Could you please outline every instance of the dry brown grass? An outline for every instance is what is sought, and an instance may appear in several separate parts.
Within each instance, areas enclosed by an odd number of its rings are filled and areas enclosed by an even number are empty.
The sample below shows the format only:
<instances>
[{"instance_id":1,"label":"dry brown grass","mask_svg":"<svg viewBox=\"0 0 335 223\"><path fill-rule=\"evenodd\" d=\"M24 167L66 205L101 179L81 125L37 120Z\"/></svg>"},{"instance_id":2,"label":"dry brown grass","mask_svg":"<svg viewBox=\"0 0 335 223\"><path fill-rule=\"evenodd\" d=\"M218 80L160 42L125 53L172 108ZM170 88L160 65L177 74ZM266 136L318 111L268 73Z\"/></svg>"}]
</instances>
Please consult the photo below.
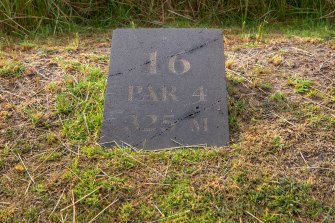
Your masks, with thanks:
<instances>
[{"instance_id":1,"label":"dry brown grass","mask_svg":"<svg viewBox=\"0 0 335 223\"><path fill-rule=\"evenodd\" d=\"M105 152L96 146L99 126L86 128L76 112L61 110L57 97L65 92L70 99L69 92L84 83L89 92L82 91L75 95L78 101L71 101L77 107L86 100L90 101L90 89L101 98L104 89L89 88L91 74L100 70L104 75L98 80L104 82L107 72L110 38L109 32L78 37L72 36L63 36L36 41L32 43L11 44L3 48L0 58L5 63L17 62L24 73L0 76L0 222L68 222L75 219L79 222L88 222L96 217L98 222L138 222L159 220L163 222L208 222L229 221L252 222L257 218L265 222L331 222L335 221L335 82L335 57L332 42L307 38L267 36L263 42L258 42L228 33L225 38L225 53L230 65L227 70L228 82L231 140L230 147L193 150L180 150L156 153L132 152L123 148ZM67 129L67 124L73 128L82 127L84 136L76 134ZM281 63L269 63L276 54L281 56Z\"/></svg>"}]
</instances>

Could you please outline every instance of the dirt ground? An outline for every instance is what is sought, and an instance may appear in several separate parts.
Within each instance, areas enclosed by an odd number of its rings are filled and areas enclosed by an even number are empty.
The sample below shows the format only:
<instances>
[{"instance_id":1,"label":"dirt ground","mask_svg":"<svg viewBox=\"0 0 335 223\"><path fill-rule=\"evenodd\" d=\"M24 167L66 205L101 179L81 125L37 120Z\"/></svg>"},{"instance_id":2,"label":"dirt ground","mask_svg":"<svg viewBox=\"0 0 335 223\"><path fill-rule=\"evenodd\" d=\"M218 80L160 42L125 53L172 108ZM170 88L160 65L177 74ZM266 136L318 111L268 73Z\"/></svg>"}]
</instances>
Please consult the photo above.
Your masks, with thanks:
<instances>
[{"instance_id":1,"label":"dirt ground","mask_svg":"<svg viewBox=\"0 0 335 223\"><path fill-rule=\"evenodd\" d=\"M315 38L295 37L268 34L261 42L251 37L226 33L225 37L225 54L228 85L231 140L230 146L226 148L211 148L187 151L181 150L158 153L137 152L121 149L103 151L96 146L101 123L102 103L98 99L103 97L105 80L107 76L111 39L110 32L79 36L74 34L30 41L6 44L0 54L0 222L88 222L96 218L96 222L286 222L335 222L335 41ZM83 114L78 111L85 102L95 107ZM67 97L77 98L70 101L72 110L67 110L69 106L61 104L63 95L67 104ZM96 82L90 79L94 72L101 73ZM92 113L96 113L95 122L90 122Z\"/></svg>"}]
</instances>

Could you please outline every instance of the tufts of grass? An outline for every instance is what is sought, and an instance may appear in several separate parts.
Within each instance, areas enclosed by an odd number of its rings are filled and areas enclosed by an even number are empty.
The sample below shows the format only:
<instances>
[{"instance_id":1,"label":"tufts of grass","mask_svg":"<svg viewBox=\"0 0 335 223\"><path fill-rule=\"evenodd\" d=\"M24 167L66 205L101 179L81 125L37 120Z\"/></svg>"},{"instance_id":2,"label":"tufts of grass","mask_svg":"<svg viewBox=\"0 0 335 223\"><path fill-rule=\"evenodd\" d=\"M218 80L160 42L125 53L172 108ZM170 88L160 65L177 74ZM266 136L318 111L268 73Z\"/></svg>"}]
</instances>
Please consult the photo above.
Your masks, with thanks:
<instances>
[{"instance_id":1,"label":"tufts of grass","mask_svg":"<svg viewBox=\"0 0 335 223\"><path fill-rule=\"evenodd\" d=\"M45 90L48 92L54 93L58 92L58 94L61 90L60 82L58 81L53 81L49 83L45 86Z\"/></svg>"},{"instance_id":2,"label":"tufts of grass","mask_svg":"<svg viewBox=\"0 0 335 223\"><path fill-rule=\"evenodd\" d=\"M234 65L234 61L230 59L228 59L225 63L226 68L228 69L232 69L233 65Z\"/></svg>"},{"instance_id":3,"label":"tufts of grass","mask_svg":"<svg viewBox=\"0 0 335 223\"><path fill-rule=\"evenodd\" d=\"M13 218L13 216L15 212L15 208L3 208L5 209L0 209L0 222L11 222Z\"/></svg>"},{"instance_id":4,"label":"tufts of grass","mask_svg":"<svg viewBox=\"0 0 335 223\"><path fill-rule=\"evenodd\" d=\"M83 66L78 63L71 63L66 65L66 69L74 70L82 75L81 79L77 81L70 77L65 80L66 89L57 95L56 106L58 113L64 118L63 127L64 134L67 138L78 142L87 140L92 137L95 141L98 136L98 132L102 122L102 116L104 99L105 79L100 69L95 67Z\"/></svg>"},{"instance_id":5,"label":"tufts of grass","mask_svg":"<svg viewBox=\"0 0 335 223\"><path fill-rule=\"evenodd\" d=\"M292 179L287 179L283 178L278 181L272 181L265 176L261 179L252 177L250 173L242 171L241 173L235 172L234 176L227 181L226 186L236 189L231 196L244 201L237 206L228 204L230 210L236 210L233 212L228 212L228 214L237 215L246 215L246 211L253 214L265 222L288 222L299 215L303 212L308 215L307 218L315 220L319 219L322 212L328 212L332 209L324 206L308 194L312 193L312 186L307 183L301 183L297 182Z\"/></svg>"},{"instance_id":6,"label":"tufts of grass","mask_svg":"<svg viewBox=\"0 0 335 223\"><path fill-rule=\"evenodd\" d=\"M276 92L274 93L269 96L269 100L273 102L286 102L287 100L287 99L286 95L282 92Z\"/></svg>"},{"instance_id":7,"label":"tufts of grass","mask_svg":"<svg viewBox=\"0 0 335 223\"><path fill-rule=\"evenodd\" d=\"M118 177L106 177L104 178L100 177L102 173L98 167L93 168L88 166L87 168L79 170L73 170L74 173L75 171L79 180L74 189L75 196L80 198L97 189L100 188L111 193L120 190L127 190L131 188L126 185L126 180ZM96 191L89 197L84 200L83 203L89 205L93 205L98 203L100 199L99 192L100 191Z\"/></svg>"},{"instance_id":8,"label":"tufts of grass","mask_svg":"<svg viewBox=\"0 0 335 223\"><path fill-rule=\"evenodd\" d=\"M185 212L185 214L181 214L177 219L180 220L184 220L188 219L188 215L191 214L186 212L196 207L198 202L199 197L197 197L193 187L191 186L189 181L182 181L178 179L172 178L168 178L165 183L173 185L166 191L164 191L165 195L164 197L158 195L157 200L158 200L157 204L160 208L164 215L168 216L176 213L181 213Z\"/></svg>"},{"instance_id":9,"label":"tufts of grass","mask_svg":"<svg viewBox=\"0 0 335 223\"><path fill-rule=\"evenodd\" d=\"M256 66L258 67L253 68L253 72L257 75L260 75L258 76L262 75L267 74L265 75L271 74L272 70L268 67L262 67Z\"/></svg>"},{"instance_id":10,"label":"tufts of grass","mask_svg":"<svg viewBox=\"0 0 335 223\"><path fill-rule=\"evenodd\" d=\"M295 92L300 93L305 93L309 92L313 83L311 82L313 81L302 79L296 79L294 83L295 85Z\"/></svg>"},{"instance_id":11,"label":"tufts of grass","mask_svg":"<svg viewBox=\"0 0 335 223\"><path fill-rule=\"evenodd\" d=\"M76 32L74 37L70 43L65 49L65 50L69 52L76 51L78 49L80 42L79 34L77 33Z\"/></svg>"},{"instance_id":12,"label":"tufts of grass","mask_svg":"<svg viewBox=\"0 0 335 223\"><path fill-rule=\"evenodd\" d=\"M269 63L271 63L276 66L278 66L282 64L283 60L283 56L279 54L277 54L275 55L269 59Z\"/></svg>"},{"instance_id":13,"label":"tufts of grass","mask_svg":"<svg viewBox=\"0 0 335 223\"><path fill-rule=\"evenodd\" d=\"M45 161L49 162L59 160L61 158L63 154L60 152L56 151L52 151L52 152L42 155L40 158L41 161Z\"/></svg>"},{"instance_id":14,"label":"tufts of grass","mask_svg":"<svg viewBox=\"0 0 335 223\"><path fill-rule=\"evenodd\" d=\"M26 213L25 215L27 220L29 221L27 222L34 222L38 221L38 218L39 214L37 209L32 207L33 208L29 208Z\"/></svg>"},{"instance_id":15,"label":"tufts of grass","mask_svg":"<svg viewBox=\"0 0 335 223\"><path fill-rule=\"evenodd\" d=\"M252 83L253 87L263 89L261 90L267 91L271 90L273 87L271 83L270 82L259 79L254 78L252 81Z\"/></svg>"},{"instance_id":16,"label":"tufts of grass","mask_svg":"<svg viewBox=\"0 0 335 223\"><path fill-rule=\"evenodd\" d=\"M13 60L4 60L6 61L0 60L0 77L6 78L13 77L19 77L26 71L26 67L21 63Z\"/></svg>"},{"instance_id":17,"label":"tufts of grass","mask_svg":"<svg viewBox=\"0 0 335 223\"><path fill-rule=\"evenodd\" d=\"M322 111L321 107L320 107L316 105L305 105L300 108L300 109L296 111L301 118L303 118L308 121L308 126L318 129L325 129L323 130L330 129L328 130L334 129L335 125L335 118L329 114L326 113Z\"/></svg>"},{"instance_id":18,"label":"tufts of grass","mask_svg":"<svg viewBox=\"0 0 335 223\"><path fill-rule=\"evenodd\" d=\"M101 148L103 147L97 146L84 146L86 147L82 147L81 150L84 155L90 159L100 159L108 156L108 153Z\"/></svg>"},{"instance_id":19,"label":"tufts of grass","mask_svg":"<svg viewBox=\"0 0 335 223\"><path fill-rule=\"evenodd\" d=\"M56 102L56 106L57 110L60 114L67 115L74 111L75 105L73 104L73 100L72 98L68 96L69 95L65 93L61 93L57 95Z\"/></svg>"},{"instance_id":20,"label":"tufts of grass","mask_svg":"<svg viewBox=\"0 0 335 223\"><path fill-rule=\"evenodd\" d=\"M132 217L134 210L133 204L130 202L125 202L120 209L119 214L119 218L121 222L130 222L132 219Z\"/></svg>"},{"instance_id":21,"label":"tufts of grass","mask_svg":"<svg viewBox=\"0 0 335 223\"><path fill-rule=\"evenodd\" d=\"M97 55L93 54L95 55L90 55L89 58L91 61L96 62L108 62L109 60L109 55Z\"/></svg>"},{"instance_id":22,"label":"tufts of grass","mask_svg":"<svg viewBox=\"0 0 335 223\"><path fill-rule=\"evenodd\" d=\"M317 90L311 89L313 90L309 90L309 92L305 95L308 97L315 99L321 98L322 97Z\"/></svg>"},{"instance_id":23,"label":"tufts of grass","mask_svg":"<svg viewBox=\"0 0 335 223\"><path fill-rule=\"evenodd\" d=\"M277 136L274 136L271 142L272 149L279 150L283 148L284 144L283 145L283 140L281 136L275 135Z\"/></svg>"},{"instance_id":24,"label":"tufts of grass","mask_svg":"<svg viewBox=\"0 0 335 223\"><path fill-rule=\"evenodd\" d=\"M232 74L228 72L227 75L227 79L233 83L235 85L237 85L245 82L245 78L233 75Z\"/></svg>"},{"instance_id":25,"label":"tufts of grass","mask_svg":"<svg viewBox=\"0 0 335 223\"><path fill-rule=\"evenodd\" d=\"M50 124L48 115L34 108L26 108L25 107L24 112L30 120L32 124L36 127L50 128Z\"/></svg>"}]
</instances>

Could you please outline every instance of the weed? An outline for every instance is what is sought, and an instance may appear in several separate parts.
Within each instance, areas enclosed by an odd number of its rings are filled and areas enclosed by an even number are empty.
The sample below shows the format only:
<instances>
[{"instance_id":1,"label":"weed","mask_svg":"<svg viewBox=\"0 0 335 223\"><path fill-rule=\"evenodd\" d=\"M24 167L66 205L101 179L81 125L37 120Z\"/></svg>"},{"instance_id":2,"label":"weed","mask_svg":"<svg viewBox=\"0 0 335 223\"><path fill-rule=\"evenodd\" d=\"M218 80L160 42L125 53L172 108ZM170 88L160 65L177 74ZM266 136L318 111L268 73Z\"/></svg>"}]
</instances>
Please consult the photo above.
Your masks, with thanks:
<instances>
[{"instance_id":1,"label":"weed","mask_svg":"<svg viewBox=\"0 0 335 223\"><path fill-rule=\"evenodd\" d=\"M317 92L319 91L317 91L313 89L314 90L310 90L306 95L308 97L315 99L320 98L320 94Z\"/></svg>"},{"instance_id":2,"label":"weed","mask_svg":"<svg viewBox=\"0 0 335 223\"><path fill-rule=\"evenodd\" d=\"M301 79L296 79L294 83L295 85L295 92L300 93L305 93L309 92L313 83L311 82L313 81Z\"/></svg>"},{"instance_id":3,"label":"weed","mask_svg":"<svg viewBox=\"0 0 335 223\"><path fill-rule=\"evenodd\" d=\"M26 40L25 40L19 44L21 45L19 46L23 47L23 50L27 50L32 49L38 46L33 42Z\"/></svg>"},{"instance_id":4,"label":"weed","mask_svg":"<svg viewBox=\"0 0 335 223\"><path fill-rule=\"evenodd\" d=\"M26 69L24 65L21 63L16 61L10 60L4 61L0 60L0 77L8 78L9 77L19 77L24 73Z\"/></svg>"},{"instance_id":5,"label":"weed","mask_svg":"<svg viewBox=\"0 0 335 223\"><path fill-rule=\"evenodd\" d=\"M286 102L287 100L287 99L286 95L282 92L276 92L272 94L269 97L270 101L277 102Z\"/></svg>"},{"instance_id":6,"label":"weed","mask_svg":"<svg viewBox=\"0 0 335 223\"><path fill-rule=\"evenodd\" d=\"M94 62L108 62L109 58L109 56L107 55L90 55L89 58L91 60Z\"/></svg>"},{"instance_id":7,"label":"weed","mask_svg":"<svg viewBox=\"0 0 335 223\"><path fill-rule=\"evenodd\" d=\"M308 118L309 124L311 126L315 128L320 128L320 127L331 130L335 128L335 118L329 115L321 114L317 115L314 115Z\"/></svg>"},{"instance_id":8,"label":"weed","mask_svg":"<svg viewBox=\"0 0 335 223\"><path fill-rule=\"evenodd\" d=\"M233 84L236 85L240 84L245 82L245 78L233 75L232 74L228 72L227 77L228 80L232 81Z\"/></svg>"},{"instance_id":9,"label":"weed","mask_svg":"<svg viewBox=\"0 0 335 223\"><path fill-rule=\"evenodd\" d=\"M50 145L56 142L57 141L57 137L56 137L55 133L54 133L50 131L50 133L49 131L46 135L46 139L49 145Z\"/></svg>"},{"instance_id":10,"label":"weed","mask_svg":"<svg viewBox=\"0 0 335 223\"><path fill-rule=\"evenodd\" d=\"M335 127L335 118L328 114L325 114L321 109L319 106L312 105L308 105L300 108L300 110L296 111L300 113L298 114L301 115L308 121L310 127L320 128L321 127L325 129L331 129Z\"/></svg>"},{"instance_id":11,"label":"weed","mask_svg":"<svg viewBox=\"0 0 335 223\"><path fill-rule=\"evenodd\" d=\"M269 59L269 63L271 63L276 66L278 66L282 64L283 60L283 56L279 54L277 54L275 55Z\"/></svg>"},{"instance_id":12,"label":"weed","mask_svg":"<svg viewBox=\"0 0 335 223\"><path fill-rule=\"evenodd\" d=\"M2 169L5 165L6 161L5 163L5 158L1 157L0 158L0 169Z\"/></svg>"},{"instance_id":13,"label":"weed","mask_svg":"<svg viewBox=\"0 0 335 223\"><path fill-rule=\"evenodd\" d=\"M36 126L43 126L44 124L44 122L45 118L43 113L39 112L32 114L31 117L32 123Z\"/></svg>"},{"instance_id":14,"label":"weed","mask_svg":"<svg viewBox=\"0 0 335 223\"><path fill-rule=\"evenodd\" d=\"M114 161L114 162L110 164L117 169L125 169L129 170L136 167L137 165L137 164L134 160L127 156L121 155L121 157L120 157Z\"/></svg>"},{"instance_id":15,"label":"weed","mask_svg":"<svg viewBox=\"0 0 335 223\"><path fill-rule=\"evenodd\" d=\"M41 183L40 184L36 184L33 188L33 192L34 191L38 193L42 193L46 191L46 190L45 186Z\"/></svg>"},{"instance_id":16,"label":"weed","mask_svg":"<svg viewBox=\"0 0 335 223\"><path fill-rule=\"evenodd\" d=\"M171 161L176 164L179 163L185 165L188 163L200 162L208 156L211 156L211 154L204 153L201 149L192 149L194 150L189 150L185 152L181 150L177 150L173 157Z\"/></svg>"},{"instance_id":17,"label":"weed","mask_svg":"<svg viewBox=\"0 0 335 223\"><path fill-rule=\"evenodd\" d=\"M258 25L257 30L257 34L256 39L257 41L261 41L263 40L264 28L265 22L262 22L262 23Z\"/></svg>"},{"instance_id":18,"label":"weed","mask_svg":"<svg viewBox=\"0 0 335 223\"><path fill-rule=\"evenodd\" d=\"M65 50L70 52L73 51L77 50L79 46L80 41L79 34L77 33L75 33L75 36L71 42L65 49Z\"/></svg>"},{"instance_id":19,"label":"weed","mask_svg":"<svg viewBox=\"0 0 335 223\"><path fill-rule=\"evenodd\" d=\"M149 205L143 202L140 203L139 212L139 217L142 219L151 219L156 215L156 211L152 205Z\"/></svg>"},{"instance_id":20,"label":"weed","mask_svg":"<svg viewBox=\"0 0 335 223\"><path fill-rule=\"evenodd\" d=\"M29 208L26 213L26 217L29 223L30 222L34 222L38 221L38 218L39 214L37 209L32 207L33 208Z\"/></svg>"},{"instance_id":21,"label":"weed","mask_svg":"<svg viewBox=\"0 0 335 223\"><path fill-rule=\"evenodd\" d=\"M103 151L102 147L98 146L84 146L86 147L82 147L82 150L81 148L83 154L89 158L92 159L104 158L104 156L108 155L108 153Z\"/></svg>"},{"instance_id":22,"label":"weed","mask_svg":"<svg viewBox=\"0 0 335 223\"><path fill-rule=\"evenodd\" d=\"M271 143L272 148L278 150L278 149L282 149L284 145L282 141L282 138L279 136L274 136Z\"/></svg>"},{"instance_id":23,"label":"weed","mask_svg":"<svg viewBox=\"0 0 335 223\"><path fill-rule=\"evenodd\" d=\"M229 128L233 131L234 131L238 130L240 126L237 118L235 115L229 115L228 119L229 123Z\"/></svg>"},{"instance_id":24,"label":"weed","mask_svg":"<svg viewBox=\"0 0 335 223\"><path fill-rule=\"evenodd\" d=\"M234 63L234 61L232 60L227 60L225 63L225 65L227 69L231 69Z\"/></svg>"},{"instance_id":25,"label":"weed","mask_svg":"<svg viewBox=\"0 0 335 223\"><path fill-rule=\"evenodd\" d=\"M128 202L124 203L126 204L123 204L121 208L119 213L119 217L122 223L123 222L128 222L133 219L131 217L134 211L134 209L132 203Z\"/></svg>"},{"instance_id":26,"label":"weed","mask_svg":"<svg viewBox=\"0 0 335 223\"><path fill-rule=\"evenodd\" d=\"M61 88L60 83L61 82L53 81L49 83L48 83L46 87L45 88L46 91L53 93L60 92Z\"/></svg>"},{"instance_id":27,"label":"weed","mask_svg":"<svg viewBox=\"0 0 335 223\"><path fill-rule=\"evenodd\" d=\"M271 74L272 70L268 67L262 67L256 66L258 67L253 68L253 72L257 75L260 76L258 75L267 74Z\"/></svg>"},{"instance_id":28,"label":"weed","mask_svg":"<svg viewBox=\"0 0 335 223\"><path fill-rule=\"evenodd\" d=\"M273 87L271 83L267 81L264 81L260 79L254 79L253 78L252 83L255 88L259 88L263 90L268 91L272 89Z\"/></svg>"},{"instance_id":29,"label":"weed","mask_svg":"<svg viewBox=\"0 0 335 223\"><path fill-rule=\"evenodd\" d=\"M258 43L257 42L253 42L249 41L248 42L239 47L239 49L249 49L258 47Z\"/></svg>"},{"instance_id":30,"label":"weed","mask_svg":"<svg viewBox=\"0 0 335 223\"><path fill-rule=\"evenodd\" d=\"M49 119L46 114L40 111L39 111L35 108L26 108L25 107L24 112L30 119L32 124L36 127L38 127L49 128L50 124L49 123Z\"/></svg>"},{"instance_id":31,"label":"weed","mask_svg":"<svg viewBox=\"0 0 335 223\"><path fill-rule=\"evenodd\" d=\"M62 93L58 95L57 94L56 103L57 101L56 105L57 111L62 114L67 115L71 113L74 109L73 101L72 101L71 97L64 93Z\"/></svg>"},{"instance_id":32,"label":"weed","mask_svg":"<svg viewBox=\"0 0 335 223\"><path fill-rule=\"evenodd\" d=\"M48 161L46 162L54 161L58 160L61 156L62 158L62 153L57 151L53 151L50 153L45 154L39 158L41 159L39 160L44 161Z\"/></svg>"}]
</instances>

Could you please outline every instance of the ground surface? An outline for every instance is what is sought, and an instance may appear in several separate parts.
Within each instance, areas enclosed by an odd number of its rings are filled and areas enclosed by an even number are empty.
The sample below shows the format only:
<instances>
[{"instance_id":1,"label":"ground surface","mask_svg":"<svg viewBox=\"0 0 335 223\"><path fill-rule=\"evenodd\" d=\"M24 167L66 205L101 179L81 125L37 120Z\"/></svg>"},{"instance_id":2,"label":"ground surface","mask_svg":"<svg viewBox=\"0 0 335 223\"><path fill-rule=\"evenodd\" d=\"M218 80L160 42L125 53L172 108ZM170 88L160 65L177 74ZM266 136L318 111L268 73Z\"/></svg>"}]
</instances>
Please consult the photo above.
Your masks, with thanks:
<instances>
[{"instance_id":1,"label":"ground surface","mask_svg":"<svg viewBox=\"0 0 335 223\"><path fill-rule=\"evenodd\" d=\"M105 83L109 59L110 33L79 36L70 35L4 45L0 53L0 222L96 222L335 222L335 40L267 35L259 42L249 36L232 34L228 31L225 38L227 77L228 81L231 145L226 148L214 148L191 150L178 150L158 153L134 152L124 148L104 151L96 144L101 124Z\"/></svg>"}]
</instances>

